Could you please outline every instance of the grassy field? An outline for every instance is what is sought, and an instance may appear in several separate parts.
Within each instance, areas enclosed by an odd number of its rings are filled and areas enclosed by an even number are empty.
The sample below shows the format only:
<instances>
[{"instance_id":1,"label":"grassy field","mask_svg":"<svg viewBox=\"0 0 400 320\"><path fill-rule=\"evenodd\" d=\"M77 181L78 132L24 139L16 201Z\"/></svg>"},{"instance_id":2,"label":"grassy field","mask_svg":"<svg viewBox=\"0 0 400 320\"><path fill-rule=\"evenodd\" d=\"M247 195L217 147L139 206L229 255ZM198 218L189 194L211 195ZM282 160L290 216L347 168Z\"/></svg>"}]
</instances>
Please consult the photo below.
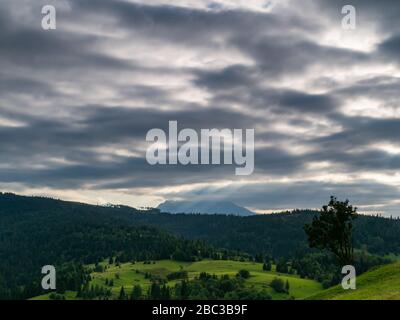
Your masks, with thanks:
<instances>
[{"instance_id":1,"label":"grassy field","mask_svg":"<svg viewBox=\"0 0 400 320\"><path fill-rule=\"evenodd\" d=\"M191 263L187 262L178 262L170 260L164 260L144 264L143 262L125 263L118 266L114 264L110 265L106 262L102 262L105 272L93 272L91 285L105 286L106 280L113 280L112 293L114 298L118 296L121 287L124 286L125 292L130 293L134 284L140 284L145 292L152 282L145 277L146 273L165 279L169 273L182 270L187 270L189 279L193 279L202 272L218 275L227 275L234 277L239 270L244 269L249 270L251 277L245 281L247 287L258 289L264 289L268 291L274 300L281 299L287 299L291 296L297 299L324 300L400 300L400 261L375 268L357 277L357 290L345 290L339 285L323 291L319 282L306 279L301 279L297 276L293 275L262 271L262 264L251 262L226 261L218 260L205 260ZM290 286L289 295L277 293L268 285L276 277L289 281ZM65 297L68 301L76 298L76 292L66 292ZM36 300L48 300L50 295L43 295L32 299ZM171 287L180 280L168 281Z\"/></svg>"},{"instance_id":2,"label":"grassy field","mask_svg":"<svg viewBox=\"0 0 400 320\"><path fill-rule=\"evenodd\" d=\"M355 290L343 290L341 286L336 286L332 288L325 290L310 297L310 299L321 300L400 300L400 261L392 264L382 266L371 270L359 276L356 283L357 289Z\"/></svg>"},{"instance_id":3,"label":"grassy field","mask_svg":"<svg viewBox=\"0 0 400 320\"><path fill-rule=\"evenodd\" d=\"M64 292L65 300L76 300L76 292L70 291ZM46 295L42 295L34 297L28 300L50 300L49 295L50 294L44 294Z\"/></svg>"},{"instance_id":4,"label":"grassy field","mask_svg":"<svg viewBox=\"0 0 400 320\"><path fill-rule=\"evenodd\" d=\"M206 272L210 274L235 276L239 270L244 269L249 270L251 277L245 281L246 286L258 289L266 289L271 295L273 299L287 299L291 296L297 299L303 299L316 293L322 290L321 285L316 281L305 279L300 279L297 275L281 274L274 271L269 272L263 271L261 263L217 260L205 260L191 263L189 262L180 262L169 260L163 260L145 264L143 262L129 263L125 263L118 266L114 264L110 265L106 262L101 263L105 270L104 272L94 272L91 274L92 278L91 285L105 286L106 280L113 280L113 285L111 288L113 297L117 297L123 285L126 293L130 293L135 284L140 284L145 292L151 283L149 279L144 278L146 273L165 279L168 274L172 272L183 270L187 270L189 279L192 279L197 276L202 272ZM285 281L288 280L290 285L289 295L285 294L277 293L268 285L276 277L280 278ZM72 292L67 292L65 296L67 300L75 299L76 293ZM37 300L43 300L48 299L49 294L33 298ZM173 286L180 280L168 281L168 286Z\"/></svg>"}]
</instances>

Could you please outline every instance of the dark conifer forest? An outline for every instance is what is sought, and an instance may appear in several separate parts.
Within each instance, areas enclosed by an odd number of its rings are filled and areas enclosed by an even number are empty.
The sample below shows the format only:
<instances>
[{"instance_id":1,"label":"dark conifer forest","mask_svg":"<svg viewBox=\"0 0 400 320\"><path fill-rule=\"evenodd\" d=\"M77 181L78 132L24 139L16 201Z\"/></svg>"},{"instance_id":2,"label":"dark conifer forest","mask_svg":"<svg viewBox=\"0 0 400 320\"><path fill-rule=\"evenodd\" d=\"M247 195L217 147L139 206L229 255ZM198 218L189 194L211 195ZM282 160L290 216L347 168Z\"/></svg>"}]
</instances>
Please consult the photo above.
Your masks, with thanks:
<instances>
[{"instance_id":1,"label":"dark conifer forest","mask_svg":"<svg viewBox=\"0 0 400 320\"><path fill-rule=\"evenodd\" d=\"M260 262L273 261L284 268L289 264L300 276L316 279L328 286L338 281L333 275L336 271L334 262L328 254L309 248L303 227L319 212L311 211L299 211L260 216L242 217L218 215L190 215L161 213L157 210L143 211L123 206L103 207L36 197L24 197L11 194L0 194L0 299L24 299L40 294L41 266L48 264L56 265L58 269L57 285L59 290L73 290L78 291L87 280L88 274L83 266L114 257L119 262L171 259L182 261L194 261L206 258L215 259L233 259L252 260ZM383 255L400 254L400 220L369 216L360 216L355 222L355 243L357 262L362 271L367 270L370 266L385 262Z\"/></svg>"}]
</instances>

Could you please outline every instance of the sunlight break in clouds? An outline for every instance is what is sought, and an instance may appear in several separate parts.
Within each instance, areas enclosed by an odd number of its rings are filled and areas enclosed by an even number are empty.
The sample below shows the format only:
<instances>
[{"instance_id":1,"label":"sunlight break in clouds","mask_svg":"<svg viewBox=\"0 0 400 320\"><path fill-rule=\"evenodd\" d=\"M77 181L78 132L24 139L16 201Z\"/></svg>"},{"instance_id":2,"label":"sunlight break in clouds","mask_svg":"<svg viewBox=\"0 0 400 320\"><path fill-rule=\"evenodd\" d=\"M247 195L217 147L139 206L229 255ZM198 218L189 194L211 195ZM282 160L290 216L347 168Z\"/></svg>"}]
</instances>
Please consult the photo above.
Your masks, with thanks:
<instances>
[{"instance_id":1,"label":"sunlight break in clouds","mask_svg":"<svg viewBox=\"0 0 400 320\"><path fill-rule=\"evenodd\" d=\"M229 200L258 212L295 208L317 208L332 195L347 197L366 212L376 211L398 216L398 206L400 156L399 75L400 4L396 1L351 1L357 12L357 24L354 30L342 29L342 8L348 2L321 0L254 1L206 0L149 1L97 0L3 0L0 4L0 136L0 189L26 194L44 195L92 203L120 203L135 206L154 206L165 200L218 198ZM230 166L150 166L146 161L146 133L153 128L166 129L171 120L177 121L182 128L255 129L255 173L249 178L237 177ZM41 10L44 5L53 5L57 11L57 29L43 31Z\"/></svg>"}]
</instances>

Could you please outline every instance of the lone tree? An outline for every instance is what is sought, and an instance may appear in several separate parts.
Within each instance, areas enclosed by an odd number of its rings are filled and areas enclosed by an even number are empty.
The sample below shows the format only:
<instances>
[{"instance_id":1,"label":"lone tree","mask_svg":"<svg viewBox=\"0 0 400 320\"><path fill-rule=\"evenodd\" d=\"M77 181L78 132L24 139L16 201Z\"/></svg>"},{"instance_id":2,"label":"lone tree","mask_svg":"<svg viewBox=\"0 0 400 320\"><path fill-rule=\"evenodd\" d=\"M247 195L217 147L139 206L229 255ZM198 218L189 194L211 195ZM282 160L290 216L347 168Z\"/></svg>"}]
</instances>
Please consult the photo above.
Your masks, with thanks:
<instances>
[{"instance_id":1,"label":"lone tree","mask_svg":"<svg viewBox=\"0 0 400 320\"><path fill-rule=\"evenodd\" d=\"M120 290L120 291L119 295L118 300L126 300L127 297L125 293L124 287L122 286Z\"/></svg>"},{"instance_id":2,"label":"lone tree","mask_svg":"<svg viewBox=\"0 0 400 320\"><path fill-rule=\"evenodd\" d=\"M357 208L350 205L348 200L342 202L337 200L337 198L332 196L328 205L324 206L319 216L314 217L312 223L305 225L304 229L308 236L308 240L310 248L326 249L330 250L337 258L341 265L345 265L352 264L354 256L352 238L353 223L352 222L357 216Z\"/></svg>"},{"instance_id":3,"label":"lone tree","mask_svg":"<svg viewBox=\"0 0 400 320\"><path fill-rule=\"evenodd\" d=\"M132 291L131 296L131 300L140 300L142 297L142 289L140 285L134 285Z\"/></svg>"},{"instance_id":4,"label":"lone tree","mask_svg":"<svg viewBox=\"0 0 400 320\"><path fill-rule=\"evenodd\" d=\"M248 270L243 269L239 270L239 271L236 276L244 279L248 279L250 276L250 272Z\"/></svg>"}]
</instances>

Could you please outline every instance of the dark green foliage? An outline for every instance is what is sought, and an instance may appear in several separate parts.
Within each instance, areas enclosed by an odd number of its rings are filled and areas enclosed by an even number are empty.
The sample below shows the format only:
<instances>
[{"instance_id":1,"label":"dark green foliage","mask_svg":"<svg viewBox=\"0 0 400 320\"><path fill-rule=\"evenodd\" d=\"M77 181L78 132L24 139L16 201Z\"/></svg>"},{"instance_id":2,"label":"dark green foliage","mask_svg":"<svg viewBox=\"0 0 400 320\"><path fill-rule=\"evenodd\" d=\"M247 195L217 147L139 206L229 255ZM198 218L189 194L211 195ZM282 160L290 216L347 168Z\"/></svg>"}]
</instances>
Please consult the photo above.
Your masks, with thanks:
<instances>
[{"instance_id":1,"label":"dark green foliage","mask_svg":"<svg viewBox=\"0 0 400 320\"><path fill-rule=\"evenodd\" d=\"M172 259L177 261L188 262L196 261L196 256L194 255L190 252L182 250L179 248L175 250L175 251L172 255Z\"/></svg>"},{"instance_id":2,"label":"dark green foliage","mask_svg":"<svg viewBox=\"0 0 400 320\"><path fill-rule=\"evenodd\" d=\"M259 263L263 263L264 261L263 254L256 254L254 258L254 261Z\"/></svg>"},{"instance_id":3,"label":"dark green foliage","mask_svg":"<svg viewBox=\"0 0 400 320\"><path fill-rule=\"evenodd\" d=\"M158 282L152 282L151 286L149 287L148 298L148 299L153 300L170 300L171 298L171 289L167 286L165 284L161 286Z\"/></svg>"},{"instance_id":4,"label":"dark green foliage","mask_svg":"<svg viewBox=\"0 0 400 320\"><path fill-rule=\"evenodd\" d=\"M270 261L269 260L267 261L263 264L263 271L270 271L272 270L272 266Z\"/></svg>"},{"instance_id":5,"label":"dark green foliage","mask_svg":"<svg viewBox=\"0 0 400 320\"><path fill-rule=\"evenodd\" d=\"M334 197L332 197L328 205L324 206L322 211L318 217L314 217L312 223L305 226L305 230L308 236L308 241L311 248L327 249L334 254L340 264L343 265L353 264L354 256L353 242L352 238L353 234L353 221L357 216L356 208L350 205L348 200L344 201L339 201Z\"/></svg>"},{"instance_id":6,"label":"dark green foliage","mask_svg":"<svg viewBox=\"0 0 400 320\"><path fill-rule=\"evenodd\" d=\"M182 270L182 271L173 272L168 274L167 277L167 278L169 281L179 279L186 279L188 276L188 274L186 270Z\"/></svg>"},{"instance_id":7,"label":"dark green foliage","mask_svg":"<svg viewBox=\"0 0 400 320\"><path fill-rule=\"evenodd\" d=\"M288 293L287 289L286 291L285 283L282 279L278 278L274 278L271 282L270 285L277 293Z\"/></svg>"},{"instance_id":8,"label":"dark green foliage","mask_svg":"<svg viewBox=\"0 0 400 320\"><path fill-rule=\"evenodd\" d=\"M80 290L78 290L77 298L82 299L89 300L93 300L97 299L98 300L108 300L111 296L111 290L102 286L97 286L99 285L93 286L93 285L89 287L89 285L85 284L83 288Z\"/></svg>"},{"instance_id":9,"label":"dark green foliage","mask_svg":"<svg viewBox=\"0 0 400 320\"><path fill-rule=\"evenodd\" d=\"M188 282L188 280L182 280L181 283L176 285L175 288L175 294L177 299L182 300L186 300L188 299L190 294L190 290Z\"/></svg>"},{"instance_id":10,"label":"dark green foliage","mask_svg":"<svg viewBox=\"0 0 400 320\"><path fill-rule=\"evenodd\" d=\"M108 257L115 257L115 264L136 260L148 260L169 259L177 250L184 255L198 258L214 256L215 250L199 241L187 241L157 230L152 227L144 226L132 221L128 222L126 214L119 209L79 204L47 199L15 196L11 194L0 194L0 299L20 299L32 297L43 293L40 283L42 278L41 267L50 263L56 267L57 275L57 292L62 293L68 290L78 291L85 282L87 275L83 268L83 264L96 263ZM102 272L103 268L100 264L96 264L94 271Z\"/></svg>"},{"instance_id":11,"label":"dark green foliage","mask_svg":"<svg viewBox=\"0 0 400 320\"><path fill-rule=\"evenodd\" d=\"M318 252L309 254L299 253L298 255L292 262L293 268L297 270L297 272L301 278L305 278L314 279L320 282L326 281L330 285L334 276L340 273L340 269L337 265L335 260L333 256L327 252Z\"/></svg>"},{"instance_id":12,"label":"dark green foliage","mask_svg":"<svg viewBox=\"0 0 400 320\"><path fill-rule=\"evenodd\" d=\"M300 249L308 249L307 240L303 230L303 226L311 221L315 213L311 211L296 211L292 213L288 213L243 217L219 215L194 215L157 213L153 214L137 214L133 215L133 219L139 222L158 227L170 232L181 235L186 238L203 240L219 248L225 248L230 250L252 254L256 260L262 262L259 256L267 254L274 257L291 257ZM213 258L225 260L230 257L226 255Z\"/></svg>"},{"instance_id":13,"label":"dark green foliage","mask_svg":"<svg viewBox=\"0 0 400 320\"><path fill-rule=\"evenodd\" d=\"M164 300L170 300L171 298L171 290L165 283L161 288L161 299Z\"/></svg>"},{"instance_id":14,"label":"dark green foliage","mask_svg":"<svg viewBox=\"0 0 400 320\"><path fill-rule=\"evenodd\" d=\"M284 258L280 258L277 263L276 266L276 271L282 273L289 273L288 263L287 262Z\"/></svg>"},{"instance_id":15,"label":"dark green foliage","mask_svg":"<svg viewBox=\"0 0 400 320\"><path fill-rule=\"evenodd\" d=\"M49 297L50 300L65 300L65 296L61 294L58 294L53 292L53 293L50 294Z\"/></svg>"},{"instance_id":16,"label":"dark green foliage","mask_svg":"<svg viewBox=\"0 0 400 320\"><path fill-rule=\"evenodd\" d=\"M308 248L306 235L302 227L312 222L313 216L319 216L317 211L296 211L289 213L244 217L217 215L179 215L161 214L156 210L146 213L124 206L107 207L95 206L36 197L23 197L10 194L0 194L0 299L22 299L42 294L40 283L43 276L40 272L42 266L51 263L57 267L57 286L59 293L69 290L82 291L88 276L83 269L83 264L94 263L107 259L113 264L132 261L150 261L172 257L187 260L203 258L249 260L244 251L254 255L258 261L261 253L269 255L269 260L283 258L292 263L291 272L294 268L302 276L321 280L326 283L331 283L336 274L331 265L324 265L333 259L328 257L326 263L320 258L313 268L314 250ZM356 249L380 255L392 253L400 255L400 220L361 215L354 223L354 244ZM187 241L156 230L148 225L155 226L178 235L197 240ZM371 265L370 258L359 261L359 268L363 270ZM203 240L228 250L216 250L202 242ZM108 287L113 286L113 280L109 279Z\"/></svg>"},{"instance_id":17,"label":"dark green foliage","mask_svg":"<svg viewBox=\"0 0 400 320\"><path fill-rule=\"evenodd\" d=\"M239 277L243 279L248 279L250 276L250 272L248 270L242 269L243 270L239 270L238 274L237 272L237 277Z\"/></svg>"},{"instance_id":18,"label":"dark green foliage","mask_svg":"<svg viewBox=\"0 0 400 320\"><path fill-rule=\"evenodd\" d=\"M132 214L134 220L138 222L159 227L165 230L189 239L200 239L217 247L249 253L255 256L263 253L275 258L283 257L287 259L292 258L299 252L310 253L315 251L309 248L306 234L304 230L304 225L312 223L313 218L319 216L321 212L309 210L296 210L292 212L244 217L219 215L161 214L156 211L152 214ZM371 253L379 255L385 255L391 253L400 254L400 219L391 219L375 216L368 216L360 215L353 223L354 227L354 248L366 250Z\"/></svg>"},{"instance_id":19,"label":"dark green foliage","mask_svg":"<svg viewBox=\"0 0 400 320\"><path fill-rule=\"evenodd\" d=\"M343 277L341 273L341 267L337 265L337 262L333 255L327 252L316 252L308 254L300 253L293 259L292 263L293 267L297 272L301 278L305 278L314 279L322 283L325 288L338 284ZM358 275L375 266L385 264L390 262L389 260L378 256L369 254L364 251L355 251L354 265Z\"/></svg>"},{"instance_id":20,"label":"dark green foliage","mask_svg":"<svg viewBox=\"0 0 400 320\"><path fill-rule=\"evenodd\" d=\"M127 299L127 295L126 295L124 287L122 286L120 290L119 297L118 295L118 300L125 300Z\"/></svg>"},{"instance_id":21,"label":"dark green foliage","mask_svg":"<svg viewBox=\"0 0 400 320\"><path fill-rule=\"evenodd\" d=\"M105 271L104 270L103 266L98 263L96 263L95 266L94 271L97 272L101 273Z\"/></svg>"},{"instance_id":22,"label":"dark green foliage","mask_svg":"<svg viewBox=\"0 0 400 320\"><path fill-rule=\"evenodd\" d=\"M139 300L143 298L142 295L142 289L140 285L134 285L130 298L132 300Z\"/></svg>"},{"instance_id":23,"label":"dark green foliage","mask_svg":"<svg viewBox=\"0 0 400 320\"><path fill-rule=\"evenodd\" d=\"M202 272L199 277L189 281L185 280L175 285L175 298L184 300L188 299L199 300L217 299L240 300L248 299L251 300L270 300L271 296L265 291L259 291L249 288L244 285L244 279L240 277L230 278L227 274L220 277Z\"/></svg>"}]
</instances>

